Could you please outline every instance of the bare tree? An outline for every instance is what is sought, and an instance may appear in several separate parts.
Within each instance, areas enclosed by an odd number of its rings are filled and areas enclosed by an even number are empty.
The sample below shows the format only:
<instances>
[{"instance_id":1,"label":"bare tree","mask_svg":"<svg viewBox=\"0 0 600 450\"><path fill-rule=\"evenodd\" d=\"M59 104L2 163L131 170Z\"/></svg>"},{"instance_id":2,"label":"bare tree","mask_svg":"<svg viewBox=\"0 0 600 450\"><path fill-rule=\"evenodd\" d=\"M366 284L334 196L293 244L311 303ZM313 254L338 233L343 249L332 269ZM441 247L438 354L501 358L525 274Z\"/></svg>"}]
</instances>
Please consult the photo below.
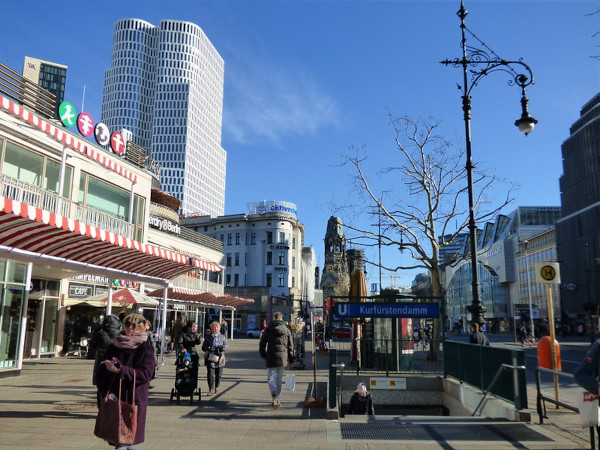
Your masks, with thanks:
<instances>
[{"instance_id":1,"label":"bare tree","mask_svg":"<svg viewBox=\"0 0 600 450\"><path fill-rule=\"evenodd\" d=\"M394 247L401 251L408 251L414 262L409 265L388 266L382 263L382 269L391 271L420 268L426 269L431 277L433 296L439 296L443 293L440 276L440 265L450 263L463 255L455 255L449 259L440 260L439 250L441 246L451 243L468 228L467 175L464 151L458 151L443 136L436 134L440 124L432 118L414 120L406 116L394 117L388 109L388 116L395 132L396 156L390 154L389 160L396 160L395 164L379 169L376 177L368 177L364 169L367 159L366 149L352 147L353 155L344 157L343 166L351 166L353 170L354 193L359 195L340 209L346 209L349 220L344 217L345 227L357 234L352 239L358 245ZM492 175L474 170L475 210L477 222L488 221L512 200L509 188L505 197L497 207L490 207L485 200L485 192L499 179ZM367 214L376 216L382 225L380 231L372 226L359 224L360 216L364 219ZM379 266L375 261L366 262Z\"/></svg>"}]
</instances>

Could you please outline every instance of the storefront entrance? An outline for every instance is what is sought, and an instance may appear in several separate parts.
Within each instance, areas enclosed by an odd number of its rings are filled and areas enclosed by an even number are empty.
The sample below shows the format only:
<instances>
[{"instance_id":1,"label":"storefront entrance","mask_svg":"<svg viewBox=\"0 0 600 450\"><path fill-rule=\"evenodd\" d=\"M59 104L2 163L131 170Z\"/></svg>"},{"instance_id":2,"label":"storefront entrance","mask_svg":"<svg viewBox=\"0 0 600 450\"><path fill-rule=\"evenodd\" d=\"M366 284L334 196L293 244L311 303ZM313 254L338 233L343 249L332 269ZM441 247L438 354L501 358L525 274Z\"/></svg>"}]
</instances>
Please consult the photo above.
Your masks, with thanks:
<instances>
[{"instance_id":1,"label":"storefront entrance","mask_svg":"<svg viewBox=\"0 0 600 450\"><path fill-rule=\"evenodd\" d=\"M45 355L49 356L53 356L55 352L58 310L58 297L60 281L54 280L32 279L26 316L27 320L23 358L38 358Z\"/></svg>"}]
</instances>

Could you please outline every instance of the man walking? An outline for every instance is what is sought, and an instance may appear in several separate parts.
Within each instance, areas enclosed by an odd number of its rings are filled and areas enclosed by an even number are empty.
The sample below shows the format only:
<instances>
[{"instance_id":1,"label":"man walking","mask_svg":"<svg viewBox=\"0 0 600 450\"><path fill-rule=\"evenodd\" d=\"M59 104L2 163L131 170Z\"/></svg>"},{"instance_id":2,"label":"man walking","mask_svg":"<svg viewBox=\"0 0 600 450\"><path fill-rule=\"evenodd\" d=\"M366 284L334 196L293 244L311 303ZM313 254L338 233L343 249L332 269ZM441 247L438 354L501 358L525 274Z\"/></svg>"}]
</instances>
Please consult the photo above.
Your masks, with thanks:
<instances>
[{"instance_id":1,"label":"man walking","mask_svg":"<svg viewBox=\"0 0 600 450\"><path fill-rule=\"evenodd\" d=\"M471 330L472 332L470 336L469 343L481 345L485 345L490 346L489 338L479 330L479 324L474 322L471 325Z\"/></svg>"},{"instance_id":2,"label":"man walking","mask_svg":"<svg viewBox=\"0 0 600 450\"><path fill-rule=\"evenodd\" d=\"M283 316L281 312L275 312L271 323L262 334L259 345L259 351L262 358L266 360L268 385L271 393L273 409L277 409L280 405L280 396L282 388L282 378L284 369L288 364L292 362L293 342L291 333L283 321Z\"/></svg>"}]
</instances>

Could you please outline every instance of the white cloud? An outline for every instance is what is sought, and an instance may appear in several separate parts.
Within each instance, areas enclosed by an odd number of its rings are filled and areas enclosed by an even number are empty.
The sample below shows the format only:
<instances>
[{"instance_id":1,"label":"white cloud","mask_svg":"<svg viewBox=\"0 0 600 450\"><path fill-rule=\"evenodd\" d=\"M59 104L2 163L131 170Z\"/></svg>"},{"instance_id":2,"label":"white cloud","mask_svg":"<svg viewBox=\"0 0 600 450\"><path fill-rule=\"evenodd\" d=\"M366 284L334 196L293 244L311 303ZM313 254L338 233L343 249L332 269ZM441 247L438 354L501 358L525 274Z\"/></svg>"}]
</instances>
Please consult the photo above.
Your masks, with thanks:
<instances>
[{"instance_id":1,"label":"white cloud","mask_svg":"<svg viewBox=\"0 0 600 450\"><path fill-rule=\"evenodd\" d=\"M334 100L319 87L311 75L297 70L276 67L266 64L259 65L255 64L233 67L226 67L225 100L223 128L227 137L235 142L246 144L265 141L271 146L280 147L288 138L299 135L313 135L325 127L337 124L337 107Z\"/></svg>"}]
</instances>

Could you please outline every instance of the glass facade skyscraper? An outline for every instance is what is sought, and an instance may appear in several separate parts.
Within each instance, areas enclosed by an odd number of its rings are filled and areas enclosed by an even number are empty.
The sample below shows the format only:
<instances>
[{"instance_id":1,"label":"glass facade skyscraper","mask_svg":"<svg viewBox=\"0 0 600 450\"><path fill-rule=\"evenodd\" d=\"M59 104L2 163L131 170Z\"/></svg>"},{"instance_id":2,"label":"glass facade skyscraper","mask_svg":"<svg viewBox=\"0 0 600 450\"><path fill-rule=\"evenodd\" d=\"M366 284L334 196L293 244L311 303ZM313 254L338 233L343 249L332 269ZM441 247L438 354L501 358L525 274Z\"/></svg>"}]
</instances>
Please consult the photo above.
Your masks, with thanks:
<instances>
[{"instance_id":1,"label":"glass facade skyscraper","mask_svg":"<svg viewBox=\"0 0 600 450\"><path fill-rule=\"evenodd\" d=\"M64 100L67 72L67 66L38 59L30 57L25 57L23 69L23 77L28 79L54 95L56 98L55 106L57 106ZM57 118L57 111L53 117Z\"/></svg>"},{"instance_id":2,"label":"glass facade skyscraper","mask_svg":"<svg viewBox=\"0 0 600 450\"><path fill-rule=\"evenodd\" d=\"M563 173L560 178L562 217L557 223L556 228L557 247L561 273L561 292L563 315L570 317L578 315L580 323L592 323L586 318L591 314L597 314L600 310L600 159L598 155L600 147L600 92L583 105L579 118L570 126L570 136L562 143Z\"/></svg>"},{"instance_id":3,"label":"glass facade skyscraper","mask_svg":"<svg viewBox=\"0 0 600 450\"><path fill-rule=\"evenodd\" d=\"M181 214L198 213L202 215L218 216L224 214L226 152L221 146L224 74L224 62L200 27L190 22L165 20L156 26L140 19L123 19L115 23L111 66L105 73L101 120L112 130L126 129L132 132L134 142L148 150L150 157L161 165L161 189L181 200Z\"/></svg>"}]
</instances>

